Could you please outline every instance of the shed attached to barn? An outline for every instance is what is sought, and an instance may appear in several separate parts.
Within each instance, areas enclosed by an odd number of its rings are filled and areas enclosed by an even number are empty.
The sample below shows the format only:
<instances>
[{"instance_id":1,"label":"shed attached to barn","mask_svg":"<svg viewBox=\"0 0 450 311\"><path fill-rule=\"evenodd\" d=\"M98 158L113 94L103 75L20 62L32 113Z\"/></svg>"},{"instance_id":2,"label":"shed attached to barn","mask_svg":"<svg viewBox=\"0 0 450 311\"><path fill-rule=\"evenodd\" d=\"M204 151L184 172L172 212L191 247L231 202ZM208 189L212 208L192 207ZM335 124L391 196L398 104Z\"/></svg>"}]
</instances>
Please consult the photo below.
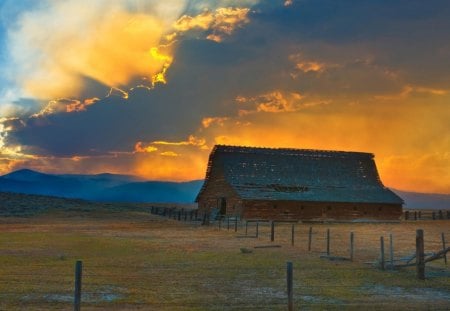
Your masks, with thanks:
<instances>
[{"instance_id":1,"label":"shed attached to barn","mask_svg":"<svg viewBox=\"0 0 450 311\"><path fill-rule=\"evenodd\" d=\"M403 200L381 183L374 160L374 155L370 153L278 148L262 148L216 145L210 154L205 181L196 199L200 211L209 213L215 211L223 215L238 216L244 219L297 220L352 220L357 219L380 220L398 220L402 213Z\"/></svg>"}]
</instances>

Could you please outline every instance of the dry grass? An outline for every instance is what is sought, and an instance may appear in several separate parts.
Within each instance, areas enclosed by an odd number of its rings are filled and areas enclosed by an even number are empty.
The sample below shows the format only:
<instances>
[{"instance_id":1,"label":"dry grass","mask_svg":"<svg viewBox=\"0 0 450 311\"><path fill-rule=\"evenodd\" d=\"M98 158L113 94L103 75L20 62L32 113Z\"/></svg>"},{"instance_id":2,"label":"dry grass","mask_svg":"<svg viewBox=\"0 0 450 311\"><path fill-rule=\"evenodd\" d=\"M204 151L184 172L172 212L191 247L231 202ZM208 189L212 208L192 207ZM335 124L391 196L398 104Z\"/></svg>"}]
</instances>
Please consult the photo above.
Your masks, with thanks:
<instances>
[{"instance_id":1,"label":"dry grass","mask_svg":"<svg viewBox=\"0 0 450 311\"><path fill-rule=\"evenodd\" d=\"M416 280L414 269L405 269L397 271L381 271L363 262L377 260L380 236L384 235L389 246L388 234L393 233L396 258L413 253L416 228L424 228L427 252L439 250L441 231L450 237L450 222L442 221L394 224L313 224L313 237L312 252L307 251L309 224L296 225L295 246L290 245L291 225L277 225L275 243L270 243L270 226L261 225L259 238L243 238L245 229L241 224L236 234L234 228L218 230L218 223L207 227L192 223L183 223L136 211L113 212L88 210L49 214L27 218L0 218L0 310L71 310L74 262L78 259L83 259L83 310L286 310L285 277L285 261L294 261L294 278L295 306L311 310L374 309L445 309L450 307L450 269L440 260L427 267L427 279L423 281ZM325 232L328 227L331 233L331 255L348 256L348 236L352 230L355 234L355 262L333 262L318 258L325 249ZM253 248L278 243L282 248ZM248 235L253 234L255 227L249 226ZM241 248L249 249L252 253L242 253Z\"/></svg>"}]
</instances>

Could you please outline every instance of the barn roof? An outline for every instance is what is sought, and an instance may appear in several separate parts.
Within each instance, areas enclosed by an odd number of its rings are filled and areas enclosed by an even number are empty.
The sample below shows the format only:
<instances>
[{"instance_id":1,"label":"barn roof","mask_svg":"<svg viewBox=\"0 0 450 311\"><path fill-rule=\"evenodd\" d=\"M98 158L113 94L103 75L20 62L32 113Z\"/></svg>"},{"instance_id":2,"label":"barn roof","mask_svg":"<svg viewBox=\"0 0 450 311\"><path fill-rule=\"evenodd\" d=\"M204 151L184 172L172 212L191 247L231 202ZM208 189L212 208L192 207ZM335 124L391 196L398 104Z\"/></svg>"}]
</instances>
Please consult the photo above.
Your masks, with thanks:
<instances>
[{"instance_id":1,"label":"barn roof","mask_svg":"<svg viewBox=\"0 0 450 311\"><path fill-rule=\"evenodd\" d=\"M383 185L379 177L374 160L374 155L370 153L278 148L264 148L216 145L210 155L204 184L197 197L197 201L206 187L213 169L217 169L223 172L225 179L242 199L255 200L282 200L330 202L379 203L402 204L403 200Z\"/></svg>"}]
</instances>

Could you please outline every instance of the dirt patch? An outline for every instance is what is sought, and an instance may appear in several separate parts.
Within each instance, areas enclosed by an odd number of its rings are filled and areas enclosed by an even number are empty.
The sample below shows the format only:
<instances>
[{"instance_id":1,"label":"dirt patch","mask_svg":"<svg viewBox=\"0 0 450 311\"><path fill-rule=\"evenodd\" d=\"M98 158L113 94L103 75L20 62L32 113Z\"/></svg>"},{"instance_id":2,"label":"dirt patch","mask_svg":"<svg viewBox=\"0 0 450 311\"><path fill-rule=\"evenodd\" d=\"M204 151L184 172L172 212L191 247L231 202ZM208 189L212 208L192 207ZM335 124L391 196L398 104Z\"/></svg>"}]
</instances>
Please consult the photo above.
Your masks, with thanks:
<instances>
[{"instance_id":1,"label":"dirt patch","mask_svg":"<svg viewBox=\"0 0 450 311\"><path fill-rule=\"evenodd\" d=\"M397 299L404 299L410 301L417 301L424 302L422 301L439 302L450 302L450 291L430 288L413 288L409 289L401 287L395 286L391 287L380 285L376 285L374 286L365 286L360 289L360 291L372 296L382 296L386 298Z\"/></svg>"}]
</instances>

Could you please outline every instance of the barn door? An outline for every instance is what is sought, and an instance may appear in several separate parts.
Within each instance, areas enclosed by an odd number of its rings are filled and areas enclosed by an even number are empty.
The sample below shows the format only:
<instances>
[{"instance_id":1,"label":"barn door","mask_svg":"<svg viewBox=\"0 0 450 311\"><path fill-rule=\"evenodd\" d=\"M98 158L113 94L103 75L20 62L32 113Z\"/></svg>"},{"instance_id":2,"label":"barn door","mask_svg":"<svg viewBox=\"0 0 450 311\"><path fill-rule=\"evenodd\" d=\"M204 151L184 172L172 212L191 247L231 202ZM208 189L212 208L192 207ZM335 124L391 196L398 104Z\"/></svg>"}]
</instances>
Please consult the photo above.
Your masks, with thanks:
<instances>
[{"instance_id":1,"label":"barn door","mask_svg":"<svg viewBox=\"0 0 450 311\"><path fill-rule=\"evenodd\" d=\"M223 198L223 197L219 199L219 205L220 211L220 215L226 215L226 204L227 206L226 198Z\"/></svg>"}]
</instances>

